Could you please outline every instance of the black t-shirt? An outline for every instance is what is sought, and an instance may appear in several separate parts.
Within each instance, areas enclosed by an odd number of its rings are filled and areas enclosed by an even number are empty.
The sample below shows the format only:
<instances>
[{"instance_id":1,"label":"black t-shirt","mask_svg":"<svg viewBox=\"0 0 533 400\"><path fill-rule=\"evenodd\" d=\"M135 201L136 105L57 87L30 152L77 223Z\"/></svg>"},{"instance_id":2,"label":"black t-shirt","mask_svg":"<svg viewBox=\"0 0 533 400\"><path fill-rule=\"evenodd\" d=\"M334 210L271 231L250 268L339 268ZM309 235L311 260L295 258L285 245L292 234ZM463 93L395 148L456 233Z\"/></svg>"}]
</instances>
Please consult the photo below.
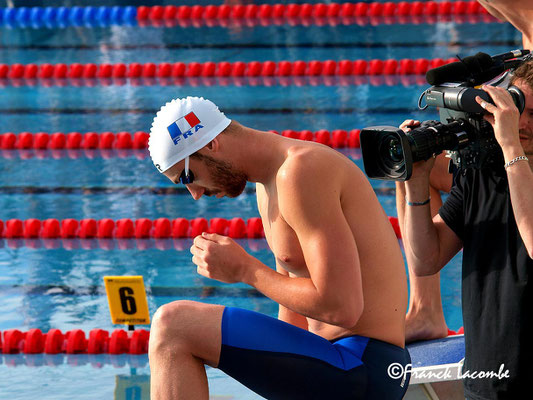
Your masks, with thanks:
<instances>
[{"instance_id":1,"label":"black t-shirt","mask_svg":"<svg viewBox=\"0 0 533 400\"><path fill-rule=\"evenodd\" d=\"M496 171L488 169L480 170L469 169L461 171L455 176L454 185L449 197L439 212L441 217L463 242L462 293L462 303L466 350L465 363L463 367L465 394L468 399L521 399L529 390L533 377L532 345L533 341L531 284L529 275L533 265L517 228L510 199L507 177L503 169ZM481 371L494 374L490 378L480 376Z\"/></svg>"}]
</instances>

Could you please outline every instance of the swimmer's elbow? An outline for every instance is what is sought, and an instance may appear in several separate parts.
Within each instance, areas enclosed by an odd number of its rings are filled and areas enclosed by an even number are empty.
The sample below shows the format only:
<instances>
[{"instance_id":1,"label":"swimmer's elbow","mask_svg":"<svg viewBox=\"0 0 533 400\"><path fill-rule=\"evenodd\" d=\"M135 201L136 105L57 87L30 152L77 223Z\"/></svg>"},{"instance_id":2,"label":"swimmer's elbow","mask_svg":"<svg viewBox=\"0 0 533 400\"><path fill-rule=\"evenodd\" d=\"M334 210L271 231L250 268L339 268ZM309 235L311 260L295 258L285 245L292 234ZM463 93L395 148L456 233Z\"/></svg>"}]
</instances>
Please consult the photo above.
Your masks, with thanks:
<instances>
[{"instance_id":1,"label":"swimmer's elbow","mask_svg":"<svg viewBox=\"0 0 533 400\"><path fill-rule=\"evenodd\" d=\"M356 325L360 318L362 314L364 306L362 301L349 307L346 303L342 306L338 307L334 313L332 313L331 318L330 324L346 329L352 328Z\"/></svg>"},{"instance_id":2,"label":"swimmer's elbow","mask_svg":"<svg viewBox=\"0 0 533 400\"><path fill-rule=\"evenodd\" d=\"M362 315L364 307L364 298L362 294L362 290L352 290L344 292L336 291L325 296L320 296L316 297L310 302L314 311L307 316L325 323L346 329L350 329L356 325Z\"/></svg>"},{"instance_id":3,"label":"swimmer's elbow","mask_svg":"<svg viewBox=\"0 0 533 400\"><path fill-rule=\"evenodd\" d=\"M358 322L361 315L361 313L357 314L351 313L353 314L347 315L346 315L344 319L340 320L338 324L335 325L345 329L350 329L354 327Z\"/></svg>"}]
</instances>

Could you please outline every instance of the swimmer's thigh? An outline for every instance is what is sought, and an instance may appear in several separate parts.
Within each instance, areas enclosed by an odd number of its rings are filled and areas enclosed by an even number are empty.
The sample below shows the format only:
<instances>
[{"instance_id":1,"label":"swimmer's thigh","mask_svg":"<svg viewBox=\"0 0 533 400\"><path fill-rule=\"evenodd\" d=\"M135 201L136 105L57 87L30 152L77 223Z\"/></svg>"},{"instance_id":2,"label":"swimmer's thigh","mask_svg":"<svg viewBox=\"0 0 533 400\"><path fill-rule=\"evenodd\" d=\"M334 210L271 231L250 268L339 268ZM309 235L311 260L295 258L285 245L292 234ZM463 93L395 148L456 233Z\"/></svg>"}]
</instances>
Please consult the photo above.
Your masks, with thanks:
<instances>
[{"instance_id":1,"label":"swimmer's thigh","mask_svg":"<svg viewBox=\"0 0 533 400\"><path fill-rule=\"evenodd\" d=\"M359 357L354 353L345 354L324 338L279 320L255 312L234 308L225 308L222 320L222 344L220 361L217 367L266 399L285 399L289 400L308 399L334 399L339 400L348 399L352 400L365 398L367 377L365 368Z\"/></svg>"}]
</instances>

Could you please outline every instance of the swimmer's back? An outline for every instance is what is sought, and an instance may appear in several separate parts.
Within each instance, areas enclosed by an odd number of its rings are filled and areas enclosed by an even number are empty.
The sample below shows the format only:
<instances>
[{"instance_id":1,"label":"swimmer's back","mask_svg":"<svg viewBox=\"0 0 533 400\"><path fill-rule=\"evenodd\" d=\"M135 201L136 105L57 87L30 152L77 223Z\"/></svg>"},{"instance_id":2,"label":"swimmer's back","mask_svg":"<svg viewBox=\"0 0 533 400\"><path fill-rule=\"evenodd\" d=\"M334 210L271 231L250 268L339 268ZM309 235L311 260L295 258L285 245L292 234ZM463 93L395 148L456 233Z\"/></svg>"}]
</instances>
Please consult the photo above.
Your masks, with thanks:
<instances>
[{"instance_id":1,"label":"swimmer's back","mask_svg":"<svg viewBox=\"0 0 533 400\"><path fill-rule=\"evenodd\" d=\"M359 255L364 297L364 309L359 321L349 332L381 340L404 347L404 329L407 304L407 282L404 262L396 235L368 180L362 171L349 159L340 153L326 146L313 143L305 143L301 145L297 145L289 151L290 155L300 158L307 168L314 168L319 177L333 180L338 190L341 207L353 234ZM309 319L309 330L329 339L347 335L344 329ZM320 190L321 182L317 178L317 190Z\"/></svg>"}]
</instances>

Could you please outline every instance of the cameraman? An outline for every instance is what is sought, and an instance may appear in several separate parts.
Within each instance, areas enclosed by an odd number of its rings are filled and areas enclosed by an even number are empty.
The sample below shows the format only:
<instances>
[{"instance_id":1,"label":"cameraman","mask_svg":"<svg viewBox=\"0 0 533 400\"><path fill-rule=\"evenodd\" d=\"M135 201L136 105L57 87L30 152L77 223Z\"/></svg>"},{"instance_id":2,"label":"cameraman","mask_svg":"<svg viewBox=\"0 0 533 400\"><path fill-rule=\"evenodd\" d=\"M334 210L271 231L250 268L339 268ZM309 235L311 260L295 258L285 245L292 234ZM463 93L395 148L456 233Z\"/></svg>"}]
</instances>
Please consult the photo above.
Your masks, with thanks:
<instances>
[{"instance_id":1,"label":"cameraman","mask_svg":"<svg viewBox=\"0 0 533 400\"><path fill-rule=\"evenodd\" d=\"M478 169L463 169L456 172L451 193L437 215L432 218L429 202L430 190L430 174L435 162L434 158L415 164L411 179L405 183L406 195L405 222L405 251L412 270L416 276L428 276L436 273L463 247L462 298L466 353L463 375L466 396L469 400L488 399L513 399L524 398L533 370L529 357L533 349L532 343L533 333L531 310L533 290L529 281L529 273L533 266L533 135L533 61L527 61L518 68L510 82L523 91L525 98L525 108L521 116L506 89L488 86L483 88L493 99L494 104L485 103L479 97L475 99L488 113L484 118L493 126L495 137L503 152L506 166Z\"/></svg>"},{"instance_id":2,"label":"cameraman","mask_svg":"<svg viewBox=\"0 0 533 400\"><path fill-rule=\"evenodd\" d=\"M430 276L418 277L413 274L411 263L408 255L406 255L409 269L410 283L409 307L406 317L406 343L421 340L445 337L448 331L444 317L440 289L440 277L438 273ZM510 22L522 35L522 47L533 51L533 10L530 0L515 0L511 3L507 0L477 0L492 16L503 22ZM447 171L448 160L442 154L436 157L435 167L430 174L431 213L434 217L442 203L440 192L450 193L452 182L452 176ZM405 182L396 182L396 204L402 237L405 237L404 217L405 213ZM408 132L412 119L404 122L401 127Z\"/></svg>"}]
</instances>

